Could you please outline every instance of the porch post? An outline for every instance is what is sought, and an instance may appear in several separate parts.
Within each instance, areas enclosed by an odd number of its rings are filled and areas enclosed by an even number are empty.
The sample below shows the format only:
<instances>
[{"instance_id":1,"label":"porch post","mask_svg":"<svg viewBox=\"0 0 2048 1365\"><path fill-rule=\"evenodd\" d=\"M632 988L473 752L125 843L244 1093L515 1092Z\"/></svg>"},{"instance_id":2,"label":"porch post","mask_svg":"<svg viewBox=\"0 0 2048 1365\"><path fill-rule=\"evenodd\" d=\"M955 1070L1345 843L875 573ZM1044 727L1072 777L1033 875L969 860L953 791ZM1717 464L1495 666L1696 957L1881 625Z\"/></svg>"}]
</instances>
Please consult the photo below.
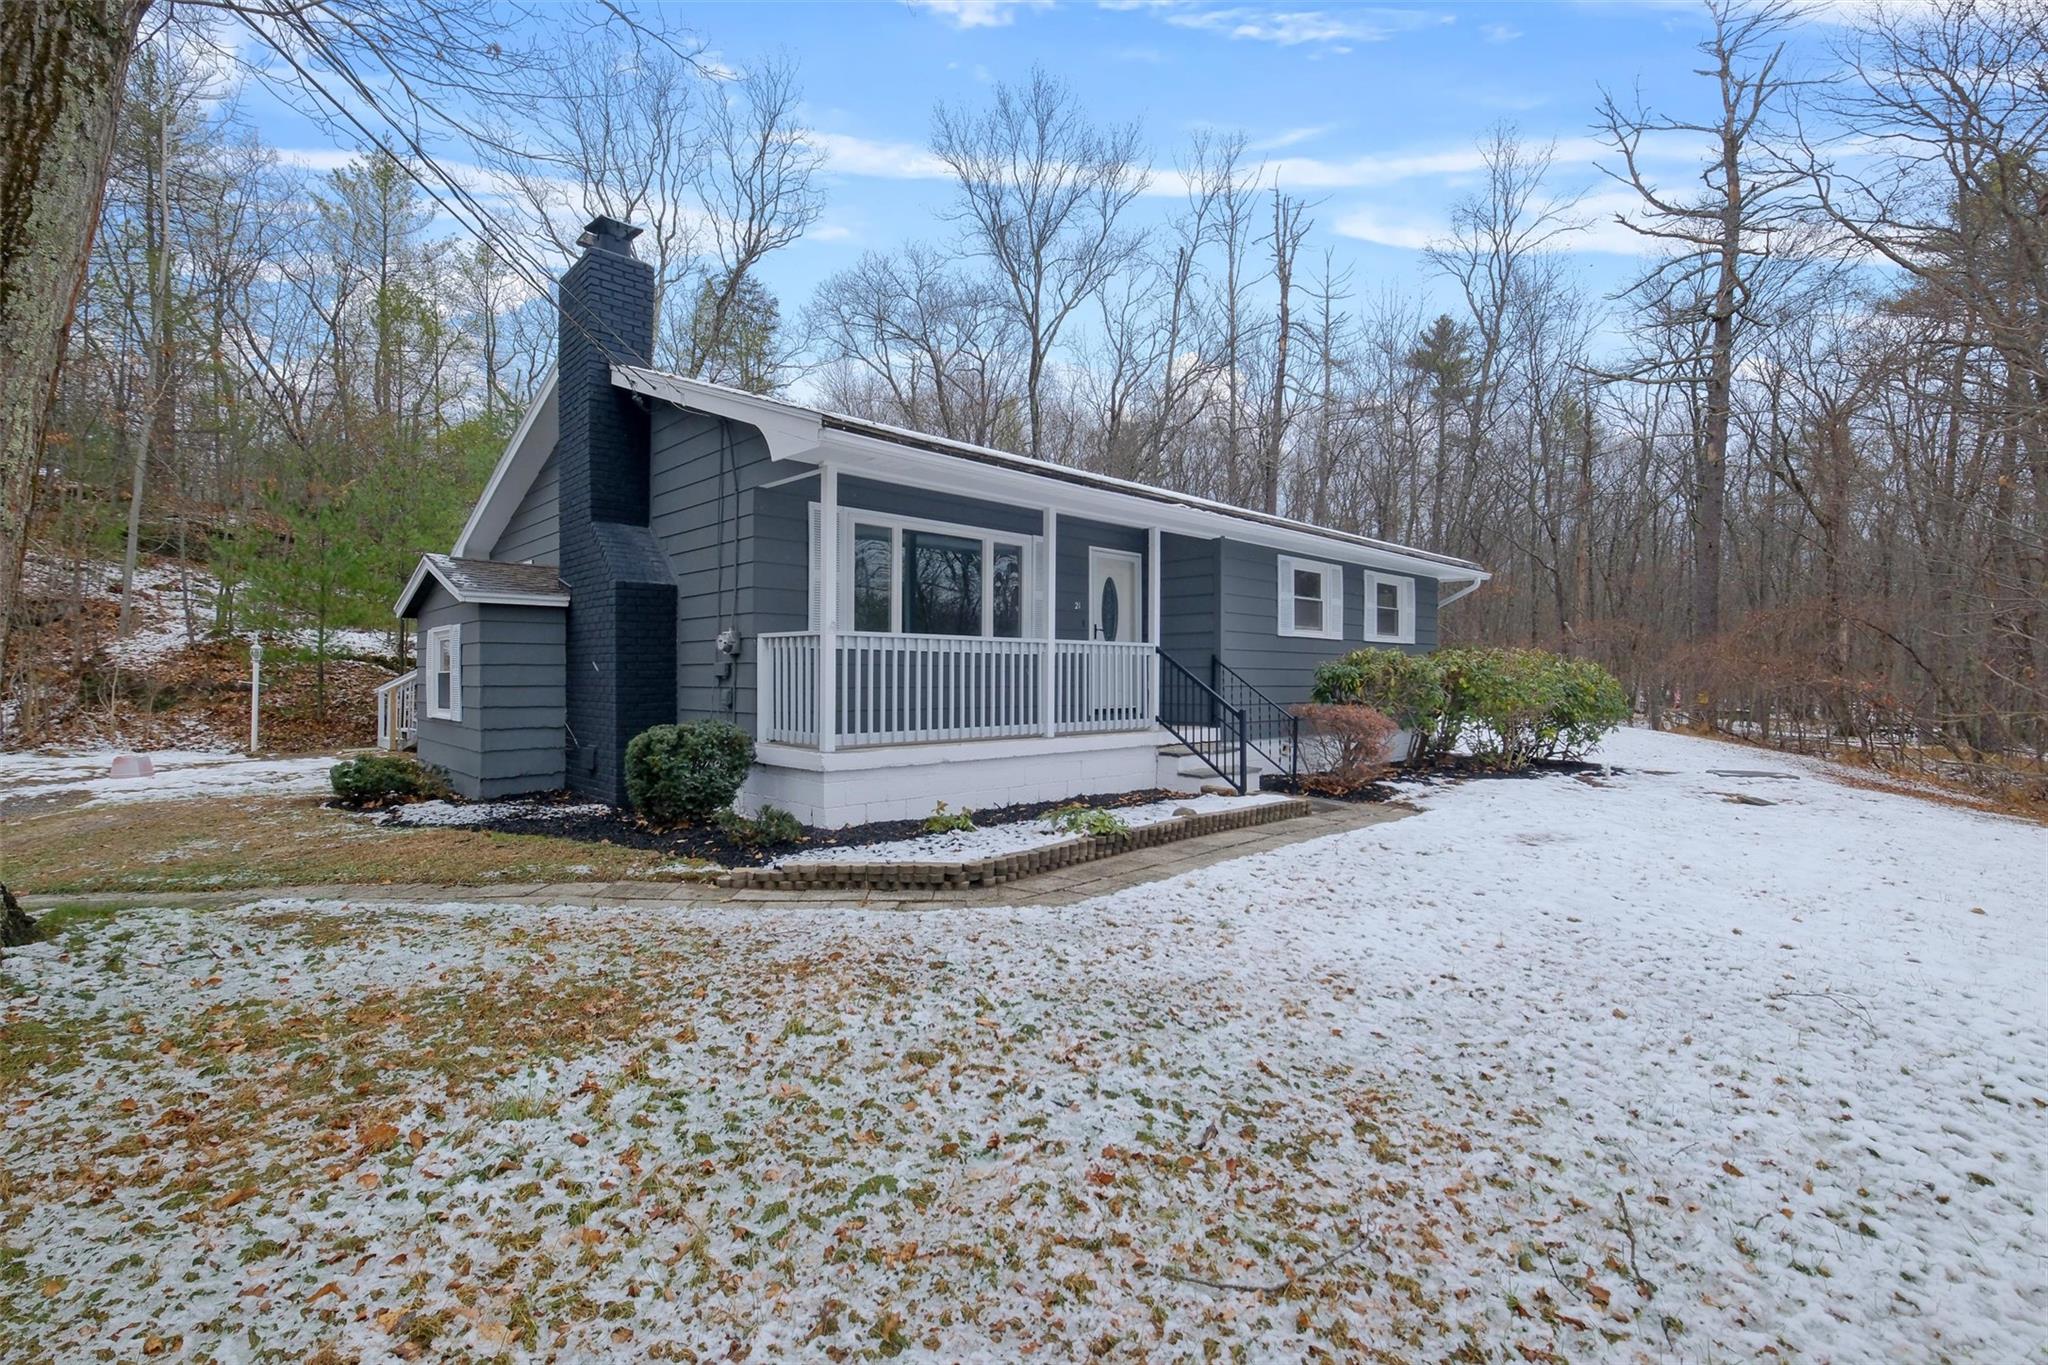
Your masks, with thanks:
<instances>
[{"instance_id":1,"label":"porch post","mask_svg":"<svg viewBox=\"0 0 2048 1365\"><path fill-rule=\"evenodd\" d=\"M819 570L820 590L817 671L816 682L817 746L820 752L834 752L837 744L836 690L838 575L838 472L836 466L820 461L820 561Z\"/></svg>"},{"instance_id":2,"label":"porch post","mask_svg":"<svg viewBox=\"0 0 2048 1365\"><path fill-rule=\"evenodd\" d=\"M1148 723L1157 721L1161 675L1160 648L1163 640L1162 619L1162 593L1163 565L1161 551L1162 536L1159 528L1154 524L1147 531L1147 637L1153 648L1149 662Z\"/></svg>"},{"instance_id":3,"label":"porch post","mask_svg":"<svg viewBox=\"0 0 2048 1365\"><path fill-rule=\"evenodd\" d=\"M1041 680L1041 717L1043 734L1049 738L1056 734L1057 674L1058 661L1056 639L1058 583L1057 528L1057 511L1049 507L1042 511L1044 556L1044 659Z\"/></svg>"}]
</instances>

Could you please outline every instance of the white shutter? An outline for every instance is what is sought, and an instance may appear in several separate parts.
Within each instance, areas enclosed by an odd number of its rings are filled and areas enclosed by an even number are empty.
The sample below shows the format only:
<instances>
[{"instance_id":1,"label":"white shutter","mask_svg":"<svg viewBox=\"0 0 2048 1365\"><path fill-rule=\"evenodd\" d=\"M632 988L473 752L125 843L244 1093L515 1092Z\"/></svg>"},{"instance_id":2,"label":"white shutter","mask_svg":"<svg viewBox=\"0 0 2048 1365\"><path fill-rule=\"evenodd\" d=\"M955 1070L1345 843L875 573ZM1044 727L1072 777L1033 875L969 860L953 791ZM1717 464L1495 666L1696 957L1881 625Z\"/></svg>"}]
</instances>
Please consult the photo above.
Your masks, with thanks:
<instances>
[{"instance_id":1,"label":"white shutter","mask_svg":"<svg viewBox=\"0 0 2048 1365\"><path fill-rule=\"evenodd\" d=\"M460 721L462 717L462 697L463 681L461 625L451 626L447 642L447 648L449 652L450 694L451 700L450 719Z\"/></svg>"},{"instance_id":2,"label":"white shutter","mask_svg":"<svg viewBox=\"0 0 2048 1365\"><path fill-rule=\"evenodd\" d=\"M1277 560L1278 575L1277 634L1290 635L1294 633L1294 619L1292 585L1293 561L1290 557L1282 555Z\"/></svg>"},{"instance_id":3,"label":"white shutter","mask_svg":"<svg viewBox=\"0 0 2048 1365\"><path fill-rule=\"evenodd\" d=\"M822 520L820 505L812 502L808 507L809 546L808 563L809 567L807 631L816 633L822 629L824 614L822 608Z\"/></svg>"}]
</instances>

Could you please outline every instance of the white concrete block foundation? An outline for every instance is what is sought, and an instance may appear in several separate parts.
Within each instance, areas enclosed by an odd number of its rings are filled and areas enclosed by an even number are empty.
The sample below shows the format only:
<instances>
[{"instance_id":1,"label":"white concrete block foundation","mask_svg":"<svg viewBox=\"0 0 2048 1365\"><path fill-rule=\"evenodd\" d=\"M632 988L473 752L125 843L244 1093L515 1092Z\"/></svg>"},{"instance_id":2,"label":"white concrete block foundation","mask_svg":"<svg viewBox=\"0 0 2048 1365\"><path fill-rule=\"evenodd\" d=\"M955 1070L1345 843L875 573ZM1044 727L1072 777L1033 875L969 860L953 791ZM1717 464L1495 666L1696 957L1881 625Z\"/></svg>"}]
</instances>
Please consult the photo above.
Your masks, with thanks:
<instances>
[{"instance_id":1,"label":"white concrete block foundation","mask_svg":"<svg viewBox=\"0 0 2048 1365\"><path fill-rule=\"evenodd\" d=\"M735 805L750 815L766 803L782 807L810 826L829 828L930 815L940 800L956 810L1146 789L1159 785L1159 745L1171 738L1160 732L898 746L827 753L775 745L759 745L756 764Z\"/></svg>"}]
</instances>

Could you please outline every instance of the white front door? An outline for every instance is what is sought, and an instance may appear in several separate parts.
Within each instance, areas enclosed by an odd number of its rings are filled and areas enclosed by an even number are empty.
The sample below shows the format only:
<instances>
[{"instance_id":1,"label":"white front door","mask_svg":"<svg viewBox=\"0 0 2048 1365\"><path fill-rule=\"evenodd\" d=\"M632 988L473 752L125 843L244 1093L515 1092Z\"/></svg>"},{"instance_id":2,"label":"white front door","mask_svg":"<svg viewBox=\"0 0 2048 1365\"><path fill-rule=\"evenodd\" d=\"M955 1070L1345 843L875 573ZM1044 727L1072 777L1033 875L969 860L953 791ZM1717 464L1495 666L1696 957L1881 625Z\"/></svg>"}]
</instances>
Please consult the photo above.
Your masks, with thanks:
<instances>
[{"instance_id":1,"label":"white front door","mask_svg":"<svg viewBox=\"0 0 2048 1365\"><path fill-rule=\"evenodd\" d=\"M1141 639L1140 558L1125 552L1090 549L1089 639L1102 641L1135 642Z\"/></svg>"},{"instance_id":2,"label":"white front door","mask_svg":"<svg viewBox=\"0 0 2048 1365\"><path fill-rule=\"evenodd\" d=\"M1089 639L1094 642L1132 644L1142 640L1141 559L1130 552L1090 549ZM1100 649L1090 651L1088 668L1089 712L1095 718L1142 719L1145 679L1149 663L1134 650Z\"/></svg>"}]
</instances>

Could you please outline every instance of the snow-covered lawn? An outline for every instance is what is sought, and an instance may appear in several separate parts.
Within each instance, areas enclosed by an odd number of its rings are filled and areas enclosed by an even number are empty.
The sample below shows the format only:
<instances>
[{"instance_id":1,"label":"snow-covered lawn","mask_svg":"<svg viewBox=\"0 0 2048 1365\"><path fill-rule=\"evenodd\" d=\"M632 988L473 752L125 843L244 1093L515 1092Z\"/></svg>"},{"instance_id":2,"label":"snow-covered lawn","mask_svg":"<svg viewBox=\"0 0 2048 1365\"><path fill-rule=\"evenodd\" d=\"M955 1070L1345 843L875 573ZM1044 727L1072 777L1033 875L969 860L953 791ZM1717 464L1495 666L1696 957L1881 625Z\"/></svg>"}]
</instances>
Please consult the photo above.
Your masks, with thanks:
<instances>
[{"instance_id":1,"label":"snow-covered lawn","mask_svg":"<svg viewBox=\"0 0 2048 1365\"><path fill-rule=\"evenodd\" d=\"M612 808L601 804L566 804L532 800L513 800L490 802L466 802L431 800L395 807L381 818L392 825L418 827L468 827L486 824L501 819L562 820L609 813Z\"/></svg>"},{"instance_id":2,"label":"snow-covered lawn","mask_svg":"<svg viewBox=\"0 0 2048 1365\"><path fill-rule=\"evenodd\" d=\"M231 752L176 750L145 751L155 771L153 776L116 778L109 774L118 751L110 748L79 752L21 751L0 753L0 807L14 800L84 792L92 804L266 795L292 795L330 792L328 773L336 761L332 756L254 758Z\"/></svg>"},{"instance_id":3,"label":"snow-covered lawn","mask_svg":"<svg viewBox=\"0 0 2048 1365\"><path fill-rule=\"evenodd\" d=\"M8 953L0 1269L0 1356L130 1358L167 1345L220 1358L299 1358L318 1343L370 1360L412 1342L425 1357L1103 1359L2039 1360L2048 1347L2047 833L2037 826L1829 783L1812 764L1701 741L1630 732L1610 742L1613 777L1485 781L1422 791L1423 815L1207 868L1069 909L610 911L452 905L135 912L66 942Z\"/></svg>"},{"instance_id":4,"label":"snow-covered lawn","mask_svg":"<svg viewBox=\"0 0 2048 1365\"><path fill-rule=\"evenodd\" d=\"M879 843L812 848L779 859L777 865L828 862L944 862L977 860L1046 846L1076 837L1044 818L967 830L926 834ZM1112 812L1131 829L1175 819L1183 809L1203 814L1290 799L1277 794L1226 796L1204 794L1117 808Z\"/></svg>"}]
</instances>

